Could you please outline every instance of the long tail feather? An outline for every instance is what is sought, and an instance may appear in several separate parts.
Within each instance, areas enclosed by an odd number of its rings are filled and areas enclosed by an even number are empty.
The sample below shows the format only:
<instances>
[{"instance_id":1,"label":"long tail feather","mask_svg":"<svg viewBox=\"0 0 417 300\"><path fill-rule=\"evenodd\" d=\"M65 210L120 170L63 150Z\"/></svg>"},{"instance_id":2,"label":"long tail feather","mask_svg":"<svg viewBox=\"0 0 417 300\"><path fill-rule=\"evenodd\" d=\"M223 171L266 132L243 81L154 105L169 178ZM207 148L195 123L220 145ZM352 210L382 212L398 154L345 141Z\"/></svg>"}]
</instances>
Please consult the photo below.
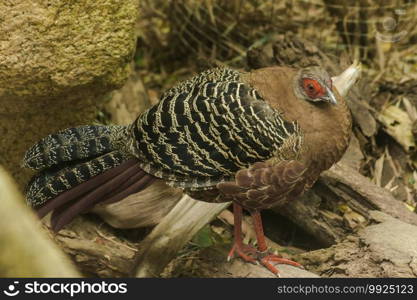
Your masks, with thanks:
<instances>
[{"instance_id":1,"label":"long tail feather","mask_svg":"<svg viewBox=\"0 0 417 300\"><path fill-rule=\"evenodd\" d=\"M58 170L54 170L48 169L35 176L29 184L26 193L26 198L29 205L36 207L40 205L77 185L86 181L101 173L114 167L129 159L126 155L116 151L109 153L85 162L69 164Z\"/></svg>"},{"instance_id":2,"label":"long tail feather","mask_svg":"<svg viewBox=\"0 0 417 300\"><path fill-rule=\"evenodd\" d=\"M74 128L65 129L55 134L52 134L44 138L36 144L31 147L26 153L23 160L23 166L36 170L43 170L67 162L96 157L112 151L117 150L115 146L120 138L126 131L127 126L113 126L91 125L87 125Z\"/></svg>"},{"instance_id":3,"label":"long tail feather","mask_svg":"<svg viewBox=\"0 0 417 300\"><path fill-rule=\"evenodd\" d=\"M82 196L74 201L67 207L55 217L56 223L51 225L53 225L54 230L58 230L62 228L65 224L69 223L75 216L93 206L97 203L105 199L108 194L109 194L117 187L128 178L138 171L138 167L134 165L124 170L123 172L114 177L106 178L108 179L105 183L88 193ZM102 174L101 176L106 174Z\"/></svg>"},{"instance_id":4,"label":"long tail feather","mask_svg":"<svg viewBox=\"0 0 417 300\"><path fill-rule=\"evenodd\" d=\"M121 200L129 195L140 191L147 187L156 178L143 172L137 164L132 166L131 166L115 177L110 179L99 187L82 196L77 199L70 202L68 206L66 206L62 209L55 210L51 222L52 230L58 231L75 218L79 214L88 211L96 204L106 202L113 202ZM136 182L130 181L131 185L122 190L120 184L127 181L139 174L141 178ZM100 176L106 175L104 174L98 175Z\"/></svg>"},{"instance_id":5,"label":"long tail feather","mask_svg":"<svg viewBox=\"0 0 417 300\"><path fill-rule=\"evenodd\" d=\"M137 163L137 159L129 159L119 165L108 170L103 173L96 176L60 194L56 197L46 202L42 205L37 208L37 213L40 218L43 218L46 214L63 206L67 203L71 203L80 197L95 189L99 187L107 181L112 178L118 175L128 168Z\"/></svg>"},{"instance_id":6,"label":"long tail feather","mask_svg":"<svg viewBox=\"0 0 417 300\"><path fill-rule=\"evenodd\" d=\"M102 202L106 204L117 202L125 198L131 194L136 193L144 189L154 182L157 178L151 175L147 174L140 179L135 182L134 182L128 187L124 188L126 189L119 190L119 192L114 194L113 196Z\"/></svg>"},{"instance_id":7,"label":"long tail feather","mask_svg":"<svg viewBox=\"0 0 417 300\"><path fill-rule=\"evenodd\" d=\"M26 194L28 204L35 208L40 218L52 211L51 224L53 229L57 231L73 220L76 215L86 212L100 202L114 202L119 201L133 193L141 191L155 180L153 176L148 174L141 169L139 161L131 156L126 154L124 149L129 133L126 126L106 126L88 125L64 130L46 137L29 149L25 155L23 162L24 166L40 171L29 183Z\"/></svg>"}]
</instances>

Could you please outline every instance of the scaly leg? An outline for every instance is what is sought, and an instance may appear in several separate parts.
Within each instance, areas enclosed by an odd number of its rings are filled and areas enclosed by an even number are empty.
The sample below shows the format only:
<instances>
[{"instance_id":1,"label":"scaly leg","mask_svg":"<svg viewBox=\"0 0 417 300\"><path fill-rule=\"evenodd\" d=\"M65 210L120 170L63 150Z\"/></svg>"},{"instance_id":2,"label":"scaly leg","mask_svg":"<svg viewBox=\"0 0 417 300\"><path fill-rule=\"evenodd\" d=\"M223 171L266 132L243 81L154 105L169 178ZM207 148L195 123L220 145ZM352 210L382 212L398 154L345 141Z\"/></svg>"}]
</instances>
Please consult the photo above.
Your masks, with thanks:
<instances>
[{"instance_id":1,"label":"scaly leg","mask_svg":"<svg viewBox=\"0 0 417 300\"><path fill-rule=\"evenodd\" d=\"M256 256L257 250L253 247L243 244L242 233L242 206L236 203L233 203L234 223L234 243L228 255L227 260L230 261L234 257L235 253L239 256L244 260L250 262L257 263Z\"/></svg>"},{"instance_id":2,"label":"scaly leg","mask_svg":"<svg viewBox=\"0 0 417 300\"><path fill-rule=\"evenodd\" d=\"M258 259L262 265L263 265L273 273L279 276L279 271L276 267L271 264L271 262L275 262L275 263L292 265L293 266L303 268L301 264L281 257L280 256L268 253L268 251L264 234L261 216L259 211L251 212L254 227L257 239L258 247Z\"/></svg>"}]
</instances>

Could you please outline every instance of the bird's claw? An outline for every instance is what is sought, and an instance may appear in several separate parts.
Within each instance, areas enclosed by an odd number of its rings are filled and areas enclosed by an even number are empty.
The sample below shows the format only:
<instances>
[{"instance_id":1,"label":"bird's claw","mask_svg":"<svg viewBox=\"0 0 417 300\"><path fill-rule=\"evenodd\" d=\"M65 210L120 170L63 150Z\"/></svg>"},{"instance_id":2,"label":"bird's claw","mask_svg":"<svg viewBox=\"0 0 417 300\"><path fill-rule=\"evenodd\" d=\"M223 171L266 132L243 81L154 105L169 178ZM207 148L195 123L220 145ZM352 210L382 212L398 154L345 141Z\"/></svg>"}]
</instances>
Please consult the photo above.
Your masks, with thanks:
<instances>
[{"instance_id":1,"label":"bird's claw","mask_svg":"<svg viewBox=\"0 0 417 300\"><path fill-rule=\"evenodd\" d=\"M230 251L226 261L230 261L236 254L245 261L253 263L259 265L261 264L278 277L280 277L280 271L271 263L281 264L285 264L304 269L304 267L300 264L291 260L282 257L278 255L272 254L266 251L262 252L259 251L255 248L251 246L243 244L239 245L235 243Z\"/></svg>"},{"instance_id":2,"label":"bird's claw","mask_svg":"<svg viewBox=\"0 0 417 300\"><path fill-rule=\"evenodd\" d=\"M229 253L227 257L227 261L230 261L235 255L236 254L246 262L257 263L257 251L254 247L244 244L238 245L240 244L235 243Z\"/></svg>"},{"instance_id":3,"label":"bird's claw","mask_svg":"<svg viewBox=\"0 0 417 300\"><path fill-rule=\"evenodd\" d=\"M279 264L284 264L289 265L303 269L305 268L300 264L291 260L284 258L274 254L269 254L260 259L261 264L265 266L266 268L279 277L279 270L272 264L271 263L273 262Z\"/></svg>"}]
</instances>

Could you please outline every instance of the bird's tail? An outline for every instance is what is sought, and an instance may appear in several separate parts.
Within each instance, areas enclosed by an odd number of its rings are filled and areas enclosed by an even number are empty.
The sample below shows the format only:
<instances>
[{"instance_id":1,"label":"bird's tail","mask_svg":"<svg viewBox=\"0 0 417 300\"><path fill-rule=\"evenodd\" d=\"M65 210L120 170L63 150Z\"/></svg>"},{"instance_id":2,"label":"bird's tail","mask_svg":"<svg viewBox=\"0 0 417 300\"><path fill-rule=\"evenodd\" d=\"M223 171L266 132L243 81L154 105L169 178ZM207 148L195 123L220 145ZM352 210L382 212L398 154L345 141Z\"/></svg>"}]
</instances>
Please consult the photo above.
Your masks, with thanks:
<instances>
[{"instance_id":1,"label":"bird's tail","mask_svg":"<svg viewBox=\"0 0 417 300\"><path fill-rule=\"evenodd\" d=\"M88 125L75 128L70 128L48 136L43 139L29 149L25 155L23 165L38 171L27 186L26 197L28 204L36 209L40 218L53 211L51 223L54 230L58 230L68 223L78 214L87 211L100 202L113 202L118 201L129 195L143 189L153 181L153 177L145 173L138 165L138 160L128 155L124 148L126 144L128 129L124 126L100 126Z\"/></svg>"},{"instance_id":2,"label":"bird's tail","mask_svg":"<svg viewBox=\"0 0 417 300\"><path fill-rule=\"evenodd\" d=\"M128 133L126 126L87 125L78 127L66 129L47 136L28 149L23 159L23 166L39 171L66 163L71 162L94 158L118 149L121 142Z\"/></svg>"}]
</instances>

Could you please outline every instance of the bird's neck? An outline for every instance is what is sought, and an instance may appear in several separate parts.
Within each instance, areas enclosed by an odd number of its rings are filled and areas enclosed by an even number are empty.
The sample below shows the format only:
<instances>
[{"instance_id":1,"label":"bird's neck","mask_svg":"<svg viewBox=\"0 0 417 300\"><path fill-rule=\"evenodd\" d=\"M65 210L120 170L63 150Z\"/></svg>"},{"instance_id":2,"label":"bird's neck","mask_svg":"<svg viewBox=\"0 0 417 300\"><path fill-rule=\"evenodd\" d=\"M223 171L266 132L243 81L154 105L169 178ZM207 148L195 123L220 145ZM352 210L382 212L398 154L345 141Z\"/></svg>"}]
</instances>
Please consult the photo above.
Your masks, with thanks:
<instances>
[{"instance_id":1,"label":"bird's neck","mask_svg":"<svg viewBox=\"0 0 417 300\"><path fill-rule=\"evenodd\" d=\"M346 103L341 97L338 97L338 104L334 105L325 103L322 104L328 106L321 111L315 110L309 113L309 117L299 118L299 123L304 135L304 140L305 152L301 159L309 166L309 171L312 177L317 176L323 171L328 169L335 163L339 161L347 149L351 135L351 128L352 124L351 115Z\"/></svg>"},{"instance_id":2,"label":"bird's neck","mask_svg":"<svg viewBox=\"0 0 417 300\"><path fill-rule=\"evenodd\" d=\"M298 97L294 94L293 82L297 72L295 69L282 67L271 67L257 70L242 75L243 80L253 86L266 101L273 107L282 113L284 118L288 121L297 121L303 134L303 150L298 159L308 166L307 172L312 181L316 180L321 172L329 168L340 159L347 147L350 139L351 131L351 117L350 112L344 99L334 90L338 103L335 105L328 103L312 103Z\"/></svg>"}]
</instances>

